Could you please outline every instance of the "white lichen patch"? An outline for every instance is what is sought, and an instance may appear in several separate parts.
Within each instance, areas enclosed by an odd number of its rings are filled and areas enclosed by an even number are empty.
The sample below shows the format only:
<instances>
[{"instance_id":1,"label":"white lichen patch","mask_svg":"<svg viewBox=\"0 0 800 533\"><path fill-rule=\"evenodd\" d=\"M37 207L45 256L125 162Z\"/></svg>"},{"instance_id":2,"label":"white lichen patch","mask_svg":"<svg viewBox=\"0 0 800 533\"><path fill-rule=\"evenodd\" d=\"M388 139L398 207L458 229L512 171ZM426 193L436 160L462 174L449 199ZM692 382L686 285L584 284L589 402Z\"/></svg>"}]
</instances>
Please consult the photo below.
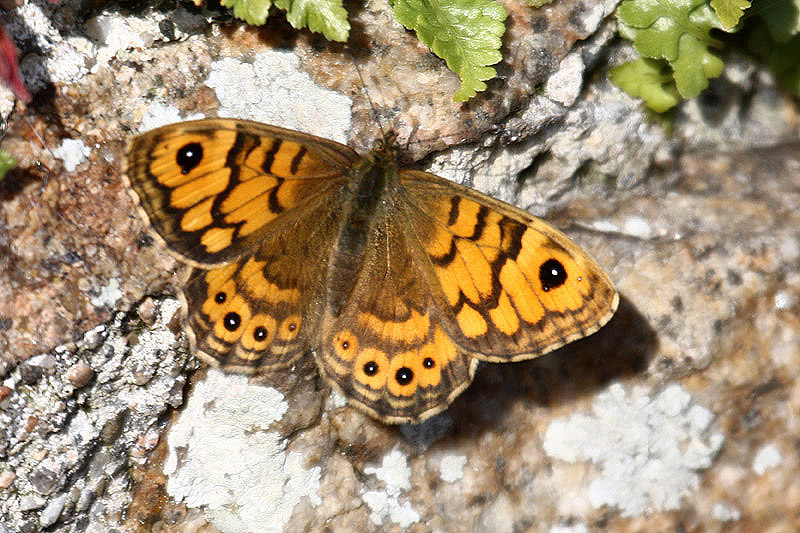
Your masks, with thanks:
<instances>
[{"instance_id":1,"label":"white lichen patch","mask_svg":"<svg viewBox=\"0 0 800 533\"><path fill-rule=\"evenodd\" d=\"M219 530L234 533L257 532L281 532L288 521L296 504L304 497L308 497L313 505L319 504L320 467L305 468L300 453L286 453L286 442L277 432L269 431L270 425L283 417L289 405L275 388L249 384L246 376L226 374L211 368L206 379L197 384L180 418L168 436L169 454L163 470L168 475L167 491L174 499L183 501L190 507L205 507L207 517Z\"/></svg>"},{"instance_id":2,"label":"white lichen patch","mask_svg":"<svg viewBox=\"0 0 800 533\"><path fill-rule=\"evenodd\" d=\"M158 22L166 17L164 14L151 15L145 18L132 16L126 17L116 13L104 13L87 21L85 28L86 33L94 42L97 48L95 57L98 65L105 65L121 51L131 49L142 49L152 46L154 42L163 36L158 27Z\"/></svg>"},{"instance_id":3,"label":"white lichen patch","mask_svg":"<svg viewBox=\"0 0 800 533\"><path fill-rule=\"evenodd\" d=\"M64 139L59 147L54 148L52 151L55 157L62 160L65 170L71 172L75 170L80 163L84 162L91 153L91 149L84 144L81 140L75 139Z\"/></svg>"},{"instance_id":4,"label":"white lichen patch","mask_svg":"<svg viewBox=\"0 0 800 533\"><path fill-rule=\"evenodd\" d=\"M717 502L712 508L712 517L716 520L721 522L738 521L741 517L741 512L733 505L723 502Z\"/></svg>"},{"instance_id":5,"label":"white lichen patch","mask_svg":"<svg viewBox=\"0 0 800 533\"><path fill-rule=\"evenodd\" d=\"M374 475L386 484L387 490L402 491L409 490L411 487L410 477L412 472L407 463L406 457L398 449L394 449L387 454L383 458L381 466L377 467L371 467L369 466L364 469L364 473Z\"/></svg>"},{"instance_id":6,"label":"white lichen patch","mask_svg":"<svg viewBox=\"0 0 800 533\"><path fill-rule=\"evenodd\" d=\"M187 120L192 120L204 118L204 115L200 113L195 113L183 116L177 107L159 102L155 102L146 107L141 119L141 126L140 131L147 131L165 125L179 122Z\"/></svg>"},{"instance_id":7,"label":"white lichen patch","mask_svg":"<svg viewBox=\"0 0 800 533\"><path fill-rule=\"evenodd\" d=\"M440 476L443 481L450 483L454 482L462 478L464 474L464 467L467 461L466 456L460 455L445 455L440 462Z\"/></svg>"},{"instance_id":8,"label":"white lichen patch","mask_svg":"<svg viewBox=\"0 0 800 533\"><path fill-rule=\"evenodd\" d=\"M370 519L375 525L382 525L385 518L388 517L391 522L398 525L404 529L419 521L420 517L417 511L416 512L408 501L401 503L397 497L389 495L386 491L367 491L362 494L363 500L371 510Z\"/></svg>"},{"instance_id":9,"label":"white lichen patch","mask_svg":"<svg viewBox=\"0 0 800 533\"><path fill-rule=\"evenodd\" d=\"M362 496L363 500L371 510L370 519L374 524L381 525L387 517L392 522L405 528L419 521L420 517L418 512L413 508L409 502L401 502L399 498L402 492L410 490L412 469L407 464L406 456L395 448L383 457L381 465L376 467L369 466L364 469L365 474L374 475L386 486L384 490L363 491Z\"/></svg>"},{"instance_id":10,"label":"white lichen patch","mask_svg":"<svg viewBox=\"0 0 800 533\"><path fill-rule=\"evenodd\" d=\"M35 92L53 83L70 83L78 81L89 73L87 61L94 53L94 47L88 39L77 35L65 36L61 29L63 21L53 22L59 15L58 10L65 7L31 2L25 2L15 10L17 15L9 20L9 32L18 39L30 39L38 50L37 57L32 61L24 57L20 61L20 68L28 89Z\"/></svg>"},{"instance_id":11,"label":"white lichen patch","mask_svg":"<svg viewBox=\"0 0 800 533\"><path fill-rule=\"evenodd\" d=\"M225 58L213 63L206 84L214 89L219 103L219 116L224 117L244 118L306 132L344 143L351 124L351 100L347 97L319 86L300 68L298 57L291 52L270 50L257 54L251 63L232 58Z\"/></svg>"},{"instance_id":12,"label":"white lichen patch","mask_svg":"<svg viewBox=\"0 0 800 533\"><path fill-rule=\"evenodd\" d=\"M777 467L782 463L783 459L782 454L772 443L764 446L758 451L753 460L752 467L753 471L759 475L764 474L768 469Z\"/></svg>"},{"instance_id":13,"label":"white lichen patch","mask_svg":"<svg viewBox=\"0 0 800 533\"><path fill-rule=\"evenodd\" d=\"M695 491L699 485L698 471L709 467L724 441L724 436L712 430L713 414L704 407L692 403L691 395L678 385L671 385L653 398L644 393L627 394L621 385L615 384L595 398L591 414L577 414L553 421L544 435L543 448L549 456L569 462L589 460L597 465L601 475L589 484L587 498L594 507L606 505L618 507L624 516L635 516L654 510L672 510L680 508L680 500Z\"/></svg>"},{"instance_id":14,"label":"white lichen patch","mask_svg":"<svg viewBox=\"0 0 800 533\"><path fill-rule=\"evenodd\" d=\"M90 302L94 307L107 307L112 308L123 295L122 291L120 289L120 284L118 278L111 278L106 286L102 288L99 294L91 299Z\"/></svg>"}]
</instances>

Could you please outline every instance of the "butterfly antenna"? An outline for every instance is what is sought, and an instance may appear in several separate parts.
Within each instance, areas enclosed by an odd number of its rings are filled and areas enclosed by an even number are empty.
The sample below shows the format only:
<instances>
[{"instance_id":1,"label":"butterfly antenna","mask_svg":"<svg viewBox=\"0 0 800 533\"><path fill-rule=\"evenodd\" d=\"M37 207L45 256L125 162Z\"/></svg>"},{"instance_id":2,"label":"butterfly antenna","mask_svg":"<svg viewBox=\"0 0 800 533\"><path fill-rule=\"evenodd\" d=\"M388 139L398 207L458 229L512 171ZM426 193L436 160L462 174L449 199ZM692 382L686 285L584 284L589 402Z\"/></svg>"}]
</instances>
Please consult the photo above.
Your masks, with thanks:
<instances>
[{"instance_id":1,"label":"butterfly antenna","mask_svg":"<svg viewBox=\"0 0 800 533\"><path fill-rule=\"evenodd\" d=\"M27 125L32 133L38 140L41 146L54 160L57 159L50 147L36 129L31 119L27 114L23 114L21 118ZM37 158L34 164L38 169L44 168L44 172L42 176L42 181L40 189L40 195L44 192L49 182L51 172L49 168ZM55 210L56 218L59 219L63 219L62 214L59 210ZM36 207L32 198L30 202L32 208Z\"/></svg>"},{"instance_id":2,"label":"butterfly antenna","mask_svg":"<svg viewBox=\"0 0 800 533\"><path fill-rule=\"evenodd\" d=\"M404 147L402 148L407 151L410 145L421 142L420 140L413 140L417 134L419 130L420 126L417 121L413 126L411 131L408 136Z\"/></svg>"},{"instance_id":3,"label":"butterfly antenna","mask_svg":"<svg viewBox=\"0 0 800 533\"><path fill-rule=\"evenodd\" d=\"M345 49L350 57L354 67L361 82L363 92L368 102L373 117L381 132L382 139L387 139L387 132L385 131L381 122L378 118L378 113L373 101L370 96L368 88L364 77L357 63L355 56L350 49L348 45Z\"/></svg>"}]
</instances>

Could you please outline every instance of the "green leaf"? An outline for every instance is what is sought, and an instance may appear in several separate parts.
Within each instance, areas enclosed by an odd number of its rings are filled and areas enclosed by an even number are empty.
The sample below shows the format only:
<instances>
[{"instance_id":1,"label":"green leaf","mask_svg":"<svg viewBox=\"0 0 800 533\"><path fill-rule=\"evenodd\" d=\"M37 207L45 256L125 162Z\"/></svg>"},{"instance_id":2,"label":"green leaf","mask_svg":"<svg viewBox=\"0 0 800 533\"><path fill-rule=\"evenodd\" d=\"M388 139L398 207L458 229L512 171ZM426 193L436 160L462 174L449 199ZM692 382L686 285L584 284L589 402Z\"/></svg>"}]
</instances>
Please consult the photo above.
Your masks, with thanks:
<instances>
[{"instance_id":1,"label":"green leaf","mask_svg":"<svg viewBox=\"0 0 800 533\"><path fill-rule=\"evenodd\" d=\"M750 0L711 0L710 5L714 10L722 23L728 30L732 30L738 23L743 14L744 10L748 9L751 5Z\"/></svg>"},{"instance_id":2,"label":"green leaf","mask_svg":"<svg viewBox=\"0 0 800 533\"><path fill-rule=\"evenodd\" d=\"M768 59L768 64L773 70L784 85L795 96L800 98L800 34L786 43L782 43L773 50Z\"/></svg>"},{"instance_id":3,"label":"green leaf","mask_svg":"<svg viewBox=\"0 0 800 533\"><path fill-rule=\"evenodd\" d=\"M723 62L716 56L710 53L703 43L685 34L680 37L678 57L671 64L674 70L673 74L678 91L686 98L693 98L699 95L708 85L708 80L717 77L722 73L724 66Z\"/></svg>"},{"instance_id":4,"label":"green leaf","mask_svg":"<svg viewBox=\"0 0 800 533\"><path fill-rule=\"evenodd\" d=\"M0 180L4 179L6 173L17 165L16 159L10 154L4 150L0 148Z\"/></svg>"},{"instance_id":5,"label":"green leaf","mask_svg":"<svg viewBox=\"0 0 800 533\"><path fill-rule=\"evenodd\" d=\"M544 5L552 3L553 0L524 0L527 5L538 8Z\"/></svg>"},{"instance_id":6,"label":"green leaf","mask_svg":"<svg viewBox=\"0 0 800 533\"><path fill-rule=\"evenodd\" d=\"M464 102L486 88L484 81L495 77L496 71L490 66L502 60L500 49L505 28L504 21L507 15L505 9L493 0L394 0L394 11L396 19L407 28L415 31L419 39L429 47L433 53L445 60L448 67L460 76L462 83L454 98L455 102Z\"/></svg>"},{"instance_id":7,"label":"green leaf","mask_svg":"<svg viewBox=\"0 0 800 533\"><path fill-rule=\"evenodd\" d=\"M287 12L287 19L294 28L306 28L313 32L322 33L327 39L342 42L346 41L349 35L350 25L347 17L347 13L342 4L342 0L276 0L275 5Z\"/></svg>"},{"instance_id":8,"label":"green leaf","mask_svg":"<svg viewBox=\"0 0 800 533\"><path fill-rule=\"evenodd\" d=\"M762 23L748 29L747 40L747 48L772 70L785 88L789 90L795 96L800 97L800 34L796 35L787 42L776 42L766 24Z\"/></svg>"},{"instance_id":9,"label":"green leaf","mask_svg":"<svg viewBox=\"0 0 800 533\"><path fill-rule=\"evenodd\" d=\"M272 4L271 0L221 0L221 5L232 8L234 15L252 25L260 25L264 24L269 14L269 10Z\"/></svg>"},{"instance_id":10,"label":"green leaf","mask_svg":"<svg viewBox=\"0 0 800 533\"><path fill-rule=\"evenodd\" d=\"M675 106L679 102L680 98L668 65L665 61L646 58L640 58L634 61L612 68L609 74L611 81L630 95L642 98L649 107L657 112L662 113Z\"/></svg>"},{"instance_id":11,"label":"green leaf","mask_svg":"<svg viewBox=\"0 0 800 533\"><path fill-rule=\"evenodd\" d=\"M616 11L620 27L620 33L633 40L634 48L644 57L666 60L672 68L677 89L684 98L691 98L696 96L707 87L709 79L720 75L724 66L721 60L709 51L709 47L719 43L709 35L712 28L723 28L722 23L705 0L624 0Z\"/></svg>"},{"instance_id":12,"label":"green leaf","mask_svg":"<svg viewBox=\"0 0 800 533\"><path fill-rule=\"evenodd\" d=\"M765 21L774 40L780 43L786 43L794 36L800 33L800 0L774 0L764 4L759 14Z\"/></svg>"},{"instance_id":13,"label":"green leaf","mask_svg":"<svg viewBox=\"0 0 800 533\"><path fill-rule=\"evenodd\" d=\"M340 42L348 40L350 26L347 17L347 13L342 4L342 0L276 0L275 5L286 12L287 19L293 27L298 29L307 28L311 31L323 34L327 39ZM270 7L273 5L272 0L221 0L221 5L232 8L235 16L253 25L260 25L264 24L269 14Z\"/></svg>"}]
</instances>

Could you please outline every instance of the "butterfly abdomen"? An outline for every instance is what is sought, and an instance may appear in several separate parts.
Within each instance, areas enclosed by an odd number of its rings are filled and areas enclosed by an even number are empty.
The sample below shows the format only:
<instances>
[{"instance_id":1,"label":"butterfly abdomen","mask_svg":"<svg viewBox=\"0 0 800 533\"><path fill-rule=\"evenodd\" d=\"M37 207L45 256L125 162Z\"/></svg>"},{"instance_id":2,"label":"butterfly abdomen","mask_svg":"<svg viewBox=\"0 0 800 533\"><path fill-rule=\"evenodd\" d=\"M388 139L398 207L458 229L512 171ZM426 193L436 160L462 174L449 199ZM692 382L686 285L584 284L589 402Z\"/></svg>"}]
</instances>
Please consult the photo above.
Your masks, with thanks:
<instances>
[{"instance_id":1,"label":"butterfly abdomen","mask_svg":"<svg viewBox=\"0 0 800 533\"><path fill-rule=\"evenodd\" d=\"M327 306L333 316L339 316L343 304L349 300L360 269L364 267L363 258L368 239L375 225L383 218L375 214L380 210L387 195L387 188L397 183L397 168L393 165L381 164L382 160L376 160L371 154L364 157L350 172L350 179L345 194L350 195L350 201L341 202L343 206L349 206L349 212L343 214L341 227L331 252L327 277L328 283Z\"/></svg>"}]
</instances>

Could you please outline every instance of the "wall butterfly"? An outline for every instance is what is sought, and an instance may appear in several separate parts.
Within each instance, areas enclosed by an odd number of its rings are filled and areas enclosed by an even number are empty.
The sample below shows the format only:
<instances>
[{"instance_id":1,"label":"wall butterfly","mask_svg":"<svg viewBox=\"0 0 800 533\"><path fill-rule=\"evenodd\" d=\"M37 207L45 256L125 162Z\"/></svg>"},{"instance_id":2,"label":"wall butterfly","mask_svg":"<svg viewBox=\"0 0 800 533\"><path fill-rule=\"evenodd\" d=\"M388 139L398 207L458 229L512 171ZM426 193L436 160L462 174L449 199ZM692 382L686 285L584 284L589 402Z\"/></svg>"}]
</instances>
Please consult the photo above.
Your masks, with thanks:
<instances>
[{"instance_id":1,"label":"wall butterfly","mask_svg":"<svg viewBox=\"0 0 800 533\"><path fill-rule=\"evenodd\" d=\"M589 255L554 227L522 210L429 173L399 168L390 142L381 143L371 152L361 156L345 145L303 133L244 120L208 119L168 125L134 137L128 144L126 180L138 205L170 252L193 267L182 288L186 327L193 349L201 359L226 370L253 373L283 368L302 356L312 354L323 377L362 410L387 423L418 423L447 407L472 381L479 361L508 362L534 358L596 331L611 319L619 298L608 276Z\"/></svg>"}]
</instances>

